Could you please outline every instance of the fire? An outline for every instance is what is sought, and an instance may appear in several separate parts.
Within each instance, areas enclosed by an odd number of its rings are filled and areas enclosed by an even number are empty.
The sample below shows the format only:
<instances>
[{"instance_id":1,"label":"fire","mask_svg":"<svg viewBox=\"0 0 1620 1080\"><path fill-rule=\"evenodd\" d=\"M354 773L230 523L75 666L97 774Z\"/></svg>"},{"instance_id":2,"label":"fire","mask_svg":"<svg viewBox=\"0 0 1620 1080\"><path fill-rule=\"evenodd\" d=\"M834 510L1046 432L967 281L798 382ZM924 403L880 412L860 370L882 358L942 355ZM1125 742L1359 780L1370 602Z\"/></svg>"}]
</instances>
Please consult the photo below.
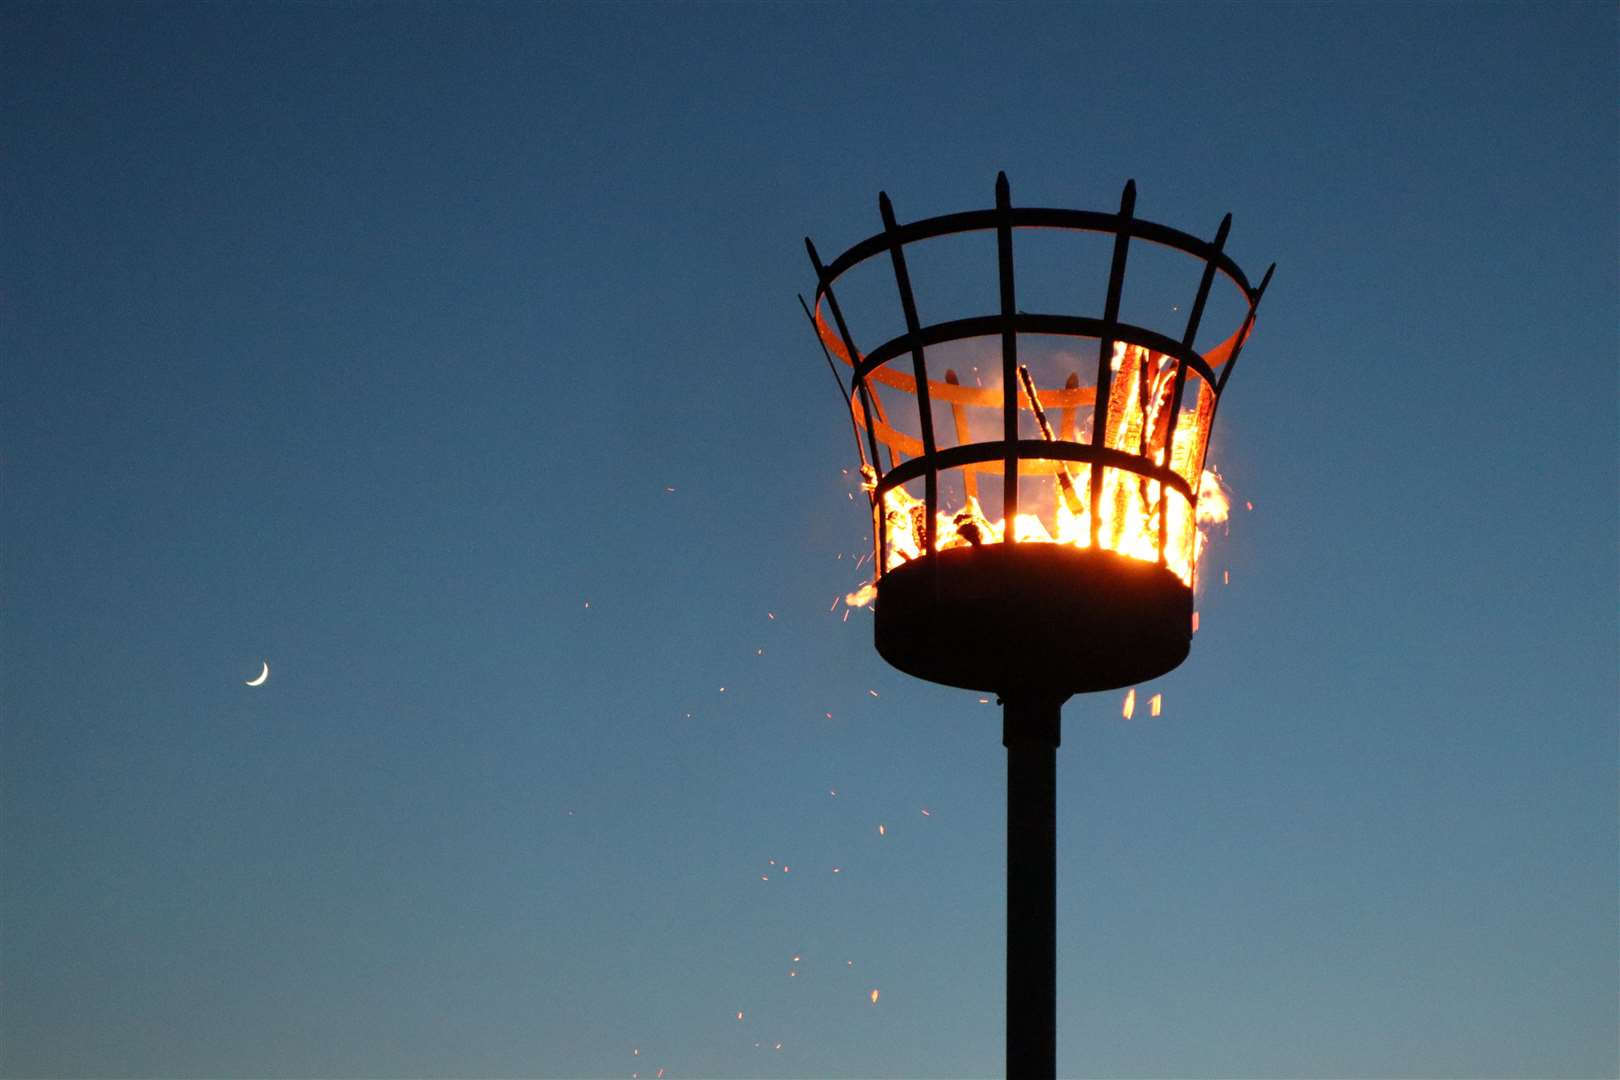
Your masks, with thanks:
<instances>
[{"instance_id":1,"label":"fire","mask_svg":"<svg viewBox=\"0 0 1620 1080\"><path fill-rule=\"evenodd\" d=\"M1157 481L1120 468L1104 467L1097 496L1098 546L1145 562L1159 561L1159 532L1164 517L1164 564L1189 586L1207 539L1203 527L1228 520L1231 502L1216 470L1205 468L1203 458L1213 414L1213 392L1196 392L1193 405L1178 412L1172 446L1167 447L1176 366L1173 359L1136 345L1116 344L1108 403L1103 445L1170 469L1196 486L1196 511L1178 492ZM1018 543L1063 543L1080 549L1093 546L1092 466L1081 462L1024 462L1030 473L1053 476L1049 511L1017 513L1012 531ZM927 553L929 528L925 503L899 485L885 492L880 505L888 540L885 573ZM971 471L963 506L937 511L933 525L937 550L1004 542L1007 526L1004 518L990 519L977 497ZM1044 412L1038 391L1026 368L1019 368L1020 400L1034 413L1041 435L1050 442L1058 439ZM870 605L877 593L875 578L843 597L849 608ZM861 467L864 491L876 490L877 474L869 463ZM1069 415L1062 438L1074 441Z\"/></svg>"},{"instance_id":2,"label":"fire","mask_svg":"<svg viewBox=\"0 0 1620 1080\"><path fill-rule=\"evenodd\" d=\"M871 603L875 598L877 593L875 582L867 582L845 596L844 601L849 607L861 607Z\"/></svg>"}]
</instances>

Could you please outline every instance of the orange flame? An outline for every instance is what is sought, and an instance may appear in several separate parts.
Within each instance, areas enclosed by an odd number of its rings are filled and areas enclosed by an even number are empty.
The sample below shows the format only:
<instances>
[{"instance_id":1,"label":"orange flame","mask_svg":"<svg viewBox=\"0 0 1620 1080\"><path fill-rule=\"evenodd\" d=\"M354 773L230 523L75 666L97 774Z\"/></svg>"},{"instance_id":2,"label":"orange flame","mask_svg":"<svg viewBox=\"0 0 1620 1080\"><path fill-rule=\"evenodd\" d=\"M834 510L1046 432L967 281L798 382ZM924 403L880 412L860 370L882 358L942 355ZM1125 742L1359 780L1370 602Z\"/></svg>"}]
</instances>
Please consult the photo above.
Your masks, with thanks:
<instances>
[{"instance_id":1,"label":"orange flame","mask_svg":"<svg viewBox=\"0 0 1620 1080\"><path fill-rule=\"evenodd\" d=\"M1172 358L1138 346L1117 343L1112 357L1114 374L1105 409L1096 412L1105 419L1104 446L1170 469L1196 489L1196 510L1175 488L1124 469L1104 466L1097 490L1097 545L1143 562L1159 562L1161 518L1164 532L1163 563L1189 586L1207 539L1203 526L1228 520L1231 502L1216 470L1204 468L1205 448L1214 411L1213 392L1199 392L1192 407L1180 409L1172 440L1169 425L1176 365ZM1054 477L1049 511L1017 513L1012 533L1019 543L1057 543L1085 549L1093 546L1092 466L1086 463L1030 460L1024 463L1030 474ZM883 571L887 572L927 553L930 528L925 503L900 485L885 491L880 502L888 545ZM982 465L968 468L963 506L937 511L932 527L937 550L1004 542L1007 527L1004 518L990 519L977 499L975 473L994 470ZM1056 438L1028 369L1020 369L1019 400L1034 413L1040 432L1049 442ZM876 576L842 598L848 607L864 607L876 599ZM862 488L871 494L877 487L877 473L869 463L861 466ZM1072 416L1064 420L1063 439L1073 441Z\"/></svg>"}]
</instances>

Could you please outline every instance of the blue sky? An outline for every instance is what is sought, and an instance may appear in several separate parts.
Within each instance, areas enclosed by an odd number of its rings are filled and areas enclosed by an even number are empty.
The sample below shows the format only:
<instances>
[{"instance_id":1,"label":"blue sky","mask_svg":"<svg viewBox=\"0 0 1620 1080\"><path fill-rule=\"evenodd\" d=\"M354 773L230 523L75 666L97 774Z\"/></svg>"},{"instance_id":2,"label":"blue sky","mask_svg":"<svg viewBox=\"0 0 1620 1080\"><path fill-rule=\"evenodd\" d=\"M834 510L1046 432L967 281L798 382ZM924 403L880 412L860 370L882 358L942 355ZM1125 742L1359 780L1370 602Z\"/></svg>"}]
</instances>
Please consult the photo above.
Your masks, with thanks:
<instances>
[{"instance_id":1,"label":"blue sky","mask_svg":"<svg viewBox=\"0 0 1620 1080\"><path fill-rule=\"evenodd\" d=\"M1230 252L1252 273L1280 265L1217 425L1215 458L1245 509L1214 542L1192 658L1155 684L1165 714L1122 721L1117 694L1071 700L1059 762L1059 1073L1087 1077L1612 1077L1616 1053L1616 14L1607 4L1344 6L14 6L0 48L4 74L0 606L0 1073L10 1077L993 1076L1001 1067L1004 763L994 706L890 671L871 649L869 615L828 606L858 581L866 515L848 496L849 428L793 294L813 287L801 237L832 253L879 229L876 192L889 191L901 220L988 205L1000 169L1019 203L1109 209L1134 176L1140 214L1205 236L1231 210Z\"/></svg>"}]
</instances>

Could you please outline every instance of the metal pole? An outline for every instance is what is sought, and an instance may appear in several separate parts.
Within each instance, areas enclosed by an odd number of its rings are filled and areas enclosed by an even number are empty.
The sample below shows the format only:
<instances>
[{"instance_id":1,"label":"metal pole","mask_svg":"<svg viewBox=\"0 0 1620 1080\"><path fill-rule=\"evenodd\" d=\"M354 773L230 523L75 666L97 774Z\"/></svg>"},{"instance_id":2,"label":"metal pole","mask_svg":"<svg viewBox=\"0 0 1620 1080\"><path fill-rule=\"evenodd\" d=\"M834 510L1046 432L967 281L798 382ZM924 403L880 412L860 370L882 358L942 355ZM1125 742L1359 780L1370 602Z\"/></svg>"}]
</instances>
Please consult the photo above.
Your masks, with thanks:
<instances>
[{"instance_id":1,"label":"metal pole","mask_svg":"<svg viewBox=\"0 0 1620 1080\"><path fill-rule=\"evenodd\" d=\"M1051 1080L1055 1075L1055 942L1056 860L1055 753L1060 741L1061 705L1068 695L1003 694L1004 722L1003 740L1008 757L1006 1003L1006 1075L1009 1080Z\"/></svg>"}]
</instances>

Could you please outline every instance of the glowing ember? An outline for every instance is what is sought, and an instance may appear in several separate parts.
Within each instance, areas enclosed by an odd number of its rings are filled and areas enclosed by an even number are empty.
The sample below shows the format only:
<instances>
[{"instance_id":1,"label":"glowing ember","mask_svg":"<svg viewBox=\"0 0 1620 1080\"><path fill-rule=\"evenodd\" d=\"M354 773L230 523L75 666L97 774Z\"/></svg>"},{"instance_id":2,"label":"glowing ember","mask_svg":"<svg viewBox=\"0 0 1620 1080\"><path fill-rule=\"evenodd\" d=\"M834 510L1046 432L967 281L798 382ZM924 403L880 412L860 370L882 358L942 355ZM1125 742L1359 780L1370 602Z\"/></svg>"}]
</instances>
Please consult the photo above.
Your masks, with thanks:
<instances>
[{"instance_id":1,"label":"glowing ember","mask_svg":"<svg viewBox=\"0 0 1620 1080\"><path fill-rule=\"evenodd\" d=\"M870 999L873 1005L878 1003L880 991L875 988L870 991Z\"/></svg>"},{"instance_id":2,"label":"glowing ember","mask_svg":"<svg viewBox=\"0 0 1620 1080\"><path fill-rule=\"evenodd\" d=\"M1162 694L1154 694L1150 699L1149 703L1151 716L1156 717L1160 716Z\"/></svg>"},{"instance_id":3,"label":"glowing ember","mask_svg":"<svg viewBox=\"0 0 1620 1080\"><path fill-rule=\"evenodd\" d=\"M1135 688L1131 688L1127 693L1125 697L1122 712L1123 718L1128 720L1132 718L1134 712L1136 695Z\"/></svg>"},{"instance_id":4,"label":"glowing ember","mask_svg":"<svg viewBox=\"0 0 1620 1080\"><path fill-rule=\"evenodd\" d=\"M880 836L886 836L886 827L882 824L878 824L877 830Z\"/></svg>"}]
</instances>

